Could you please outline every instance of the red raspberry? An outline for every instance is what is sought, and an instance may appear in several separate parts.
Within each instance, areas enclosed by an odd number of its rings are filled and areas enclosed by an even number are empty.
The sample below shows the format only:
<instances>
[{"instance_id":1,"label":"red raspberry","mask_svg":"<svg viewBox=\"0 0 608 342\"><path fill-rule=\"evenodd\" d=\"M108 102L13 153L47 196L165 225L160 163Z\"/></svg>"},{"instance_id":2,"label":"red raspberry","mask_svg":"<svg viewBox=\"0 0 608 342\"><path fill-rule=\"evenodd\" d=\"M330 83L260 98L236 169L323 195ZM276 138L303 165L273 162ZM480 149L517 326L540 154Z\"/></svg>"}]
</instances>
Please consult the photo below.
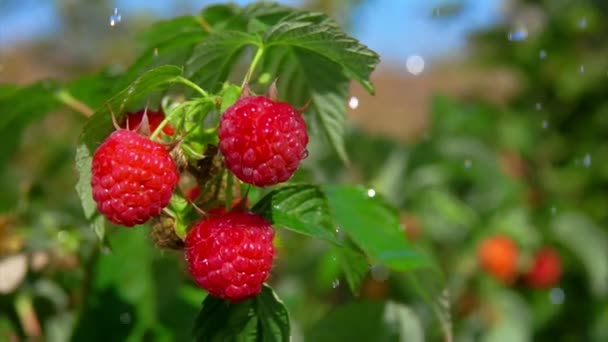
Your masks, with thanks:
<instances>
[{"instance_id":1,"label":"red raspberry","mask_svg":"<svg viewBox=\"0 0 608 342\"><path fill-rule=\"evenodd\" d=\"M165 115L162 110L155 112L149 109L143 109L133 113L127 113L123 121L120 126L123 128L127 128L133 132L139 128L143 118L144 113L146 113L148 120L149 125L150 133L154 132L165 118ZM163 127L162 132L169 136L173 136L175 133L175 129L170 125L168 124Z\"/></svg>"},{"instance_id":2,"label":"red raspberry","mask_svg":"<svg viewBox=\"0 0 608 342\"><path fill-rule=\"evenodd\" d=\"M511 238L503 235L498 235L485 239L478 248L478 256L481 264L484 269L498 279L507 284L511 283L515 279L517 268L517 263L518 251L517 247Z\"/></svg>"},{"instance_id":3,"label":"red raspberry","mask_svg":"<svg viewBox=\"0 0 608 342\"><path fill-rule=\"evenodd\" d=\"M255 214L237 211L233 211L217 216L212 216L196 223L189 232L185 240L185 256L189 265L188 269L195 282L214 296L234 302L240 301L256 295L261 291L261 286L268 276L271 268L275 252L273 244L274 231L270 224L263 218Z\"/></svg>"},{"instance_id":4,"label":"red raspberry","mask_svg":"<svg viewBox=\"0 0 608 342\"><path fill-rule=\"evenodd\" d=\"M224 157L227 168L244 182L258 186L269 186L288 180L296 170L301 162L307 155L306 147L308 140L306 124L301 115L289 103L277 102L263 96L251 96L240 99L232 106L227 109L221 118L219 129L219 148Z\"/></svg>"},{"instance_id":5,"label":"red raspberry","mask_svg":"<svg viewBox=\"0 0 608 342\"><path fill-rule=\"evenodd\" d=\"M546 247L537 252L532 266L525 276L527 283L533 288L548 288L558 283L562 272L562 266L559 254L551 248Z\"/></svg>"},{"instance_id":6,"label":"red raspberry","mask_svg":"<svg viewBox=\"0 0 608 342\"><path fill-rule=\"evenodd\" d=\"M179 175L174 162L163 145L152 141L134 132L121 129L112 133L98 148L93 156L91 185L93 190L93 197L97 204L98 210L111 222L129 227L146 222L150 218L159 214L169 201L178 181Z\"/></svg>"}]
</instances>

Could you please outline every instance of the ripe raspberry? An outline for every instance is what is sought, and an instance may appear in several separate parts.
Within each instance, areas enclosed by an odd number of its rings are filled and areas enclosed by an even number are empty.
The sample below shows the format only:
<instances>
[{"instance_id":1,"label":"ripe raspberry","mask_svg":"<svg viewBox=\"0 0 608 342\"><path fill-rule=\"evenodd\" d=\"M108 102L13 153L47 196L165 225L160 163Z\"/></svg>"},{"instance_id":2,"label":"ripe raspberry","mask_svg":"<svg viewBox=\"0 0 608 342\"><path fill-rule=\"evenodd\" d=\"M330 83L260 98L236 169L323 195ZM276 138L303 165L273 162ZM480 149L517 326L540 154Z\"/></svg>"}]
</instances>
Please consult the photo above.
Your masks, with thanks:
<instances>
[{"instance_id":1,"label":"ripe raspberry","mask_svg":"<svg viewBox=\"0 0 608 342\"><path fill-rule=\"evenodd\" d=\"M120 129L112 133L98 148L93 156L91 185L98 210L111 222L129 227L146 222L150 218L159 214L168 203L177 183L179 175L175 165L165 147L138 134L127 130Z\"/></svg>"},{"instance_id":2,"label":"ripe raspberry","mask_svg":"<svg viewBox=\"0 0 608 342\"><path fill-rule=\"evenodd\" d=\"M537 252L532 266L525 276L526 282L533 288L548 288L556 284L560 279L562 271L562 266L559 254L551 248L546 247Z\"/></svg>"},{"instance_id":3,"label":"ripe raspberry","mask_svg":"<svg viewBox=\"0 0 608 342\"><path fill-rule=\"evenodd\" d=\"M240 99L232 106L227 109L221 118L219 129L219 148L224 157L227 168L243 181L256 186L267 186L286 181L293 175L300 163L307 155L306 147L308 140L306 124L301 115L289 103L277 102L263 96L251 96Z\"/></svg>"},{"instance_id":4,"label":"ripe raspberry","mask_svg":"<svg viewBox=\"0 0 608 342\"><path fill-rule=\"evenodd\" d=\"M189 265L188 269L195 282L214 296L234 302L240 301L256 295L261 291L261 286L268 276L271 268L275 252L273 244L274 231L270 224L263 218L254 214L237 211L233 211L217 216L212 216L196 223L188 234L185 240L185 256Z\"/></svg>"},{"instance_id":5,"label":"ripe raspberry","mask_svg":"<svg viewBox=\"0 0 608 342\"><path fill-rule=\"evenodd\" d=\"M120 126L123 128L127 128L132 131L138 130L142 121L144 113L147 115L150 133L154 132L165 118L165 114L160 109L157 113L149 109L143 109L133 113L127 113L123 121ZM175 133L175 129L170 125L168 124L163 127L162 132L169 136L173 136Z\"/></svg>"},{"instance_id":6,"label":"ripe raspberry","mask_svg":"<svg viewBox=\"0 0 608 342\"><path fill-rule=\"evenodd\" d=\"M478 248L478 255L481 265L485 270L504 283L507 284L511 283L514 279L516 275L518 250L517 247L511 238L503 235L497 235L484 240Z\"/></svg>"}]
</instances>

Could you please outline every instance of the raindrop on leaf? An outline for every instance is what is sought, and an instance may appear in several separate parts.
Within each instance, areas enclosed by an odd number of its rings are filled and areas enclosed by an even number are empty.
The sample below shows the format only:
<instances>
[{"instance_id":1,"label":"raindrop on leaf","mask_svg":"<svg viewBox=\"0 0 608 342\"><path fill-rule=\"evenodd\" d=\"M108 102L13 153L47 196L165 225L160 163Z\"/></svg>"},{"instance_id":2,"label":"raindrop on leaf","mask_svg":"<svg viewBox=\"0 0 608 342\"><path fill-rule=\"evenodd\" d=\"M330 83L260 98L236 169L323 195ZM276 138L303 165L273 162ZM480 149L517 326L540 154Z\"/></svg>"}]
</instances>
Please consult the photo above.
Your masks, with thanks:
<instances>
[{"instance_id":1,"label":"raindrop on leaf","mask_svg":"<svg viewBox=\"0 0 608 342\"><path fill-rule=\"evenodd\" d=\"M340 281L339 279L335 279L332 283L332 288L334 288L334 289L340 286Z\"/></svg>"},{"instance_id":2,"label":"raindrop on leaf","mask_svg":"<svg viewBox=\"0 0 608 342\"><path fill-rule=\"evenodd\" d=\"M591 166L592 162L592 156L588 153L584 156L583 161L583 165L585 168L589 168Z\"/></svg>"},{"instance_id":3,"label":"raindrop on leaf","mask_svg":"<svg viewBox=\"0 0 608 342\"><path fill-rule=\"evenodd\" d=\"M583 30L587 28L587 21L586 17L584 17L580 19L578 23L578 27Z\"/></svg>"},{"instance_id":4,"label":"raindrop on leaf","mask_svg":"<svg viewBox=\"0 0 608 342\"><path fill-rule=\"evenodd\" d=\"M556 287L557 288L552 288L549 293L549 299L551 303L555 305L562 305L565 299L565 294L562 288Z\"/></svg>"},{"instance_id":5,"label":"raindrop on leaf","mask_svg":"<svg viewBox=\"0 0 608 342\"><path fill-rule=\"evenodd\" d=\"M537 111L541 111L542 109L542 103L540 102L536 102L535 107L535 108Z\"/></svg>"},{"instance_id":6,"label":"raindrop on leaf","mask_svg":"<svg viewBox=\"0 0 608 342\"><path fill-rule=\"evenodd\" d=\"M541 59L545 59L547 57L547 53L546 50L543 49L539 51L539 58Z\"/></svg>"},{"instance_id":7,"label":"raindrop on leaf","mask_svg":"<svg viewBox=\"0 0 608 342\"><path fill-rule=\"evenodd\" d=\"M543 129L547 129L549 126L549 121L547 120L543 120L542 123L542 127Z\"/></svg>"},{"instance_id":8,"label":"raindrop on leaf","mask_svg":"<svg viewBox=\"0 0 608 342\"><path fill-rule=\"evenodd\" d=\"M580 65L579 68L579 73L581 73L581 74L585 72L585 67L584 65Z\"/></svg>"},{"instance_id":9,"label":"raindrop on leaf","mask_svg":"<svg viewBox=\"0 0 608 342\"><path fill-rule=\"evenodd\" d=\"M386 281L389 277L390 272L389 272L388 268L383 265L377 264L379 265L373 265L370 269L370 273L372 278L376 281L381 282Z\"/></svg>"},{"instance_id":10,"label":"raindrop on leaf","mask_svg":"<svg viewBox=\"0 0 608 342\"><path fill-rule=\"evenodd\" d=\"M467 158L464 162L464 168L466 169L470 169L472 166L472 161L468 159Z\"/></svg>"}]
</instances>

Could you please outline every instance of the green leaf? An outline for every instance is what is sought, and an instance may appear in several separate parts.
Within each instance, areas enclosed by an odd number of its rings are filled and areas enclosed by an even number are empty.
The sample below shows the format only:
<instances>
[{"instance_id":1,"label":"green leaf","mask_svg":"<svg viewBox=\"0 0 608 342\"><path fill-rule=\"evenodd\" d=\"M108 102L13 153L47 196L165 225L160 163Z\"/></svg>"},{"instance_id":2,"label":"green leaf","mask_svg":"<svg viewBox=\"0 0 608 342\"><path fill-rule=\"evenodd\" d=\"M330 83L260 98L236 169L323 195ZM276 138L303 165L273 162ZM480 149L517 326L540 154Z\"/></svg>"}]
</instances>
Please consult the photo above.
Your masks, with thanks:
<instances>
[{"instance_id":1,"label":"green leaf","mask_svg":"<svg viewBox=\"0 0 608 342\"><path fill-rule=\"evenodd\" d=\"M203 306L195 322L194 337L198 341L290 341L290 325L288 311L272 289L265 284L261 293L255 297L238 303L230 303L212 296L207 296L203 302Z\"/></svg>"},{"instance_id":2,"label":"green leaf","mask_svg":"<svg viewBox=\"0 0 608 342\"><path fill-rule=\"evenodd\" d=\"M92 192L90 184L91 176L92 155L101 142L114 130L111 110L119 123L129 106L140 101L153 92L168 88L171 84L181 83L181 69L174 66L162 66L146 73L137 79L129 86L115 95L96 111L85 125L81 134L76 156L76 167L79 174L79 180L76 187L84 210L85 216L90 219L96 211L96 206L92 196Z\"/></svg>"},{"instance_id":3,"label":"green leaf","mask_svg":"<svg viewBox=\"0 0 608 342\"><path fill-rule=\"evenodd\" d=\"M286 186L273 190L256 203L252 210L253 211L260 214L273 223L273 225L294 231L308 236L315 237L336 243L339 243L335 235L335 226L331 219L331 215L327 200L318 187L312 185L300 184Z\"/></svg>"},{"instance_id":4,"label":"green leaf","mask_svg":"<svg viewBox=\"0 0 608 342\"><path fill-rule=\"evenodd\" d=\"M211 34L204 42L197 46L192 55L186 64L186 75L204 88L212 91L216 91L220 89L222 84L229 76L239 58L246 47L250 45L260 45L261 43L258 37L244 32L236 31L225 31Z\"/></svg>"},{"instance_id":5,"label":"green leaf","mask_svg":"<svg viewBox=\"0 0 608 342\"><path fill-rule=\"evenodd\" d=\"M220 113L224 113L226 109L234 104L239 98L241 94L241 88L233 84L226 84L220 93L221 99Z\"/></svg>"},{"instance_id":6,"label":"green leaf","mask_svg":"<svg viewBox=\"0 0 608 342\"><path fill-rule=\"evenodd\" d=\"M278 78L277 86L280 94L286 101L302 107L310 101L309 105L305 113L305 118L309 126L310 140L326 139L343 163L348 161L344 140L345 129L346 103L349 83L347 78L340 71L339 66L326 58L309 51L296 47L275 46L268 49L265 53L262 70L273 78Z\"/></svg>"},{"instance_id":7,"label":"green leaf","mask_svg":"<svg viewBox=\"0 0 608 342\"><path fill-rule=\"evenodd\" d=\"M59 103L56 99L54 94L59 88L57 84L49 81L44 81L22 88L18 89L14 87L6 87L0 99L0 136L2 136L2 144L0 144L0 165L3 165L10 156L15 152L19 145L22 132L32 123L40 119L59 107Z\"/></svg>"},{"instance_id":8,"label":"green leaf","mask_svg":"<svg viewBox=\"0 0 608 342\"><path fill-rule=\"evenodd\" d=\"M364 255L352 249L337 247L335 249L342 271L350 289L354 294L358 293L362 281L369 271L369 263Z\"/></svg>"},{"instance_id":9,"label":"green leaf","mask_svg":"<svg viewBox=\"0 0 608 342\"><path fill-rule=\"evenodd\" d=\"M269 29L264 36L264 57L260 74L278 78L279 93L289 102L302 106L310 101L310 105L307 111L307 120L312 139L318 139L315 134L322 133L342 161L348 162L344 141L344 130L346 110L345 104L348 93L349 79L357 80L372 94L374 89L368 78L379 61L378 55L339 29L335 22L321 13L294 12Z\"/></svg>"},{"instance_id":10,"label":"green leaf","mask_svg":"<svg viewBox=\"0 0 608 342\"><path fill-rule=\"evenodd\" d=\"M306 20L311 16L306 14L304 17L289 18L270 28L264 37L265 48L275 45L283 47L295 47L315 53L332 61L340 67L348 78L358 81L369 93L374 93L374 88L369 79L372 72L380 60L378 55L354 38L349 36L337 27L326 20L320 24Z\"/></svg>"},{"instance_id":11,"label":"green leaf","mask_svg":"<svg viewBox=\"0 0 608 342\"><path fill-rule=\"evenodd\" d=\"M409 245L395 210L391 208L376 195L370 197L367 190L361 187L347 186L325 186L323 189L329 201L330 206L334 213L334 218L340 229L344 231L363 251L371 257L397 271L406 271L422 267L428 267L432 265L429 259Z\"/></svg>"},{"instance_id":12,"label":"green leaf","mask_svg":"<svg viewBox=\"0 0 608 342\"><path fill-rule=\"evenodd\" d=\"M382 342L405 341L411 342L424 341L425 334L420 320L412 310L404 305L389 301L387 302L365 300L349 303L339 307L332 311L315 325L306 335L306 340L318 342L331 341L375 341Z\"/></svg>"},{"instance_id":13,"label":"green leaf","mask_svg":"<svg viewBox=\"0 0 608 342\"><path fill-rule=\"evenodd\" d=\"M143 72L153 67L165 64L173 64L182 67L192 54L195 46L204 41L212 31L226 28L227 23L232 21L239 15L236 7L228 5L215 5L205 8L199 15L189 16L183 16L156 23L138 37L141 52L138 58L114 89L120 89L129 83ZM233 29L239 29L242 25L238 25Z\"/></svg>"},{"instance_id":14,"label":"green leaf","mask_svg":"<svg viewBox=\"0 0 608 342\"><path fill-rule=\"evenodd\" d=\"M554 221L552 226L552 230L558 240L575 254L586 268L592 293L598 297L606 297L608 293L608 234L583 214L570 212L559 215Z\"/></svg>"}]
</instances>

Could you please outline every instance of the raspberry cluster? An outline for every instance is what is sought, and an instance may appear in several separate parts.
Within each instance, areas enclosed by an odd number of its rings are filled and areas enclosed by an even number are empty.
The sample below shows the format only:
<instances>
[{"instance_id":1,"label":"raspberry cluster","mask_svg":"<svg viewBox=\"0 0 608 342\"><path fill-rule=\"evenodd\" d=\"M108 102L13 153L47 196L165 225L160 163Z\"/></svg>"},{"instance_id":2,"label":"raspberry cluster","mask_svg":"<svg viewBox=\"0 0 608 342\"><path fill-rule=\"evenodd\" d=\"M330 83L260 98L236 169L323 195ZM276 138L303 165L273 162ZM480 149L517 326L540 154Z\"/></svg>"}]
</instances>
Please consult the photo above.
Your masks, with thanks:
<instances>
[{"instance_id":1,"label":"raspberry cluster","mask_svg":"<svg viewBox=\"0 0 608 342\"><path fill-rule=\"evenodd\" d=\"M518 272L519 256L520 252L515 242L509 237L505 235L495 235L482 241L478 248L478 258L483 269L498 280L508 285L512 283L518 277ZM522 275L525 282L530 288L539 289L544 289L549 288L558 283L561 277L562 269L561 259L558 253L553 249L549 247L544 247L536 251L530 264Z\"/></svg>"},{"instance_id":2,"label":"raspberry cluster","mask_svg":"<svg viewBox=\"0 0 608 342\"><path fill-rule=\"evenodd\" d=\"M162 211L167 207L179 181L181 165L164 144L151 140L150 135L162 124L165 138L176 136L175 128L165 123L164 112L145 109L127 114L117 129L102 142L93 155L91 181L92 193L99 212L114 224L130 227L153 220L151 236L155 239L156 245L165 248L184 248L189 272L196 283L212 295L236 303L259 293L271 270L275 252L273 244L274 231L270 223L260 216L246 211L247 198L237 199L228 211L223 207L208 210L203 219L193 223L183 242L175 232L175 217ZM229 107L221 117L218 132L219 150L223 156L223 164L218 154L219 168L225 167L243 182L258 186L267 186L286 181L292 176L307 155L308 138L306 125L300 113L290 105L262 96L245 96ZM197 186L184 193L191 204L212 198L217 202L217 195L202 193L202 187ZM212 162L207 162L209 167L203 168L199 162L190 169L200 171L198 183L205 184L209 177L201 177L204 169L215 170Z\"/></svg>"}]
</instances>

